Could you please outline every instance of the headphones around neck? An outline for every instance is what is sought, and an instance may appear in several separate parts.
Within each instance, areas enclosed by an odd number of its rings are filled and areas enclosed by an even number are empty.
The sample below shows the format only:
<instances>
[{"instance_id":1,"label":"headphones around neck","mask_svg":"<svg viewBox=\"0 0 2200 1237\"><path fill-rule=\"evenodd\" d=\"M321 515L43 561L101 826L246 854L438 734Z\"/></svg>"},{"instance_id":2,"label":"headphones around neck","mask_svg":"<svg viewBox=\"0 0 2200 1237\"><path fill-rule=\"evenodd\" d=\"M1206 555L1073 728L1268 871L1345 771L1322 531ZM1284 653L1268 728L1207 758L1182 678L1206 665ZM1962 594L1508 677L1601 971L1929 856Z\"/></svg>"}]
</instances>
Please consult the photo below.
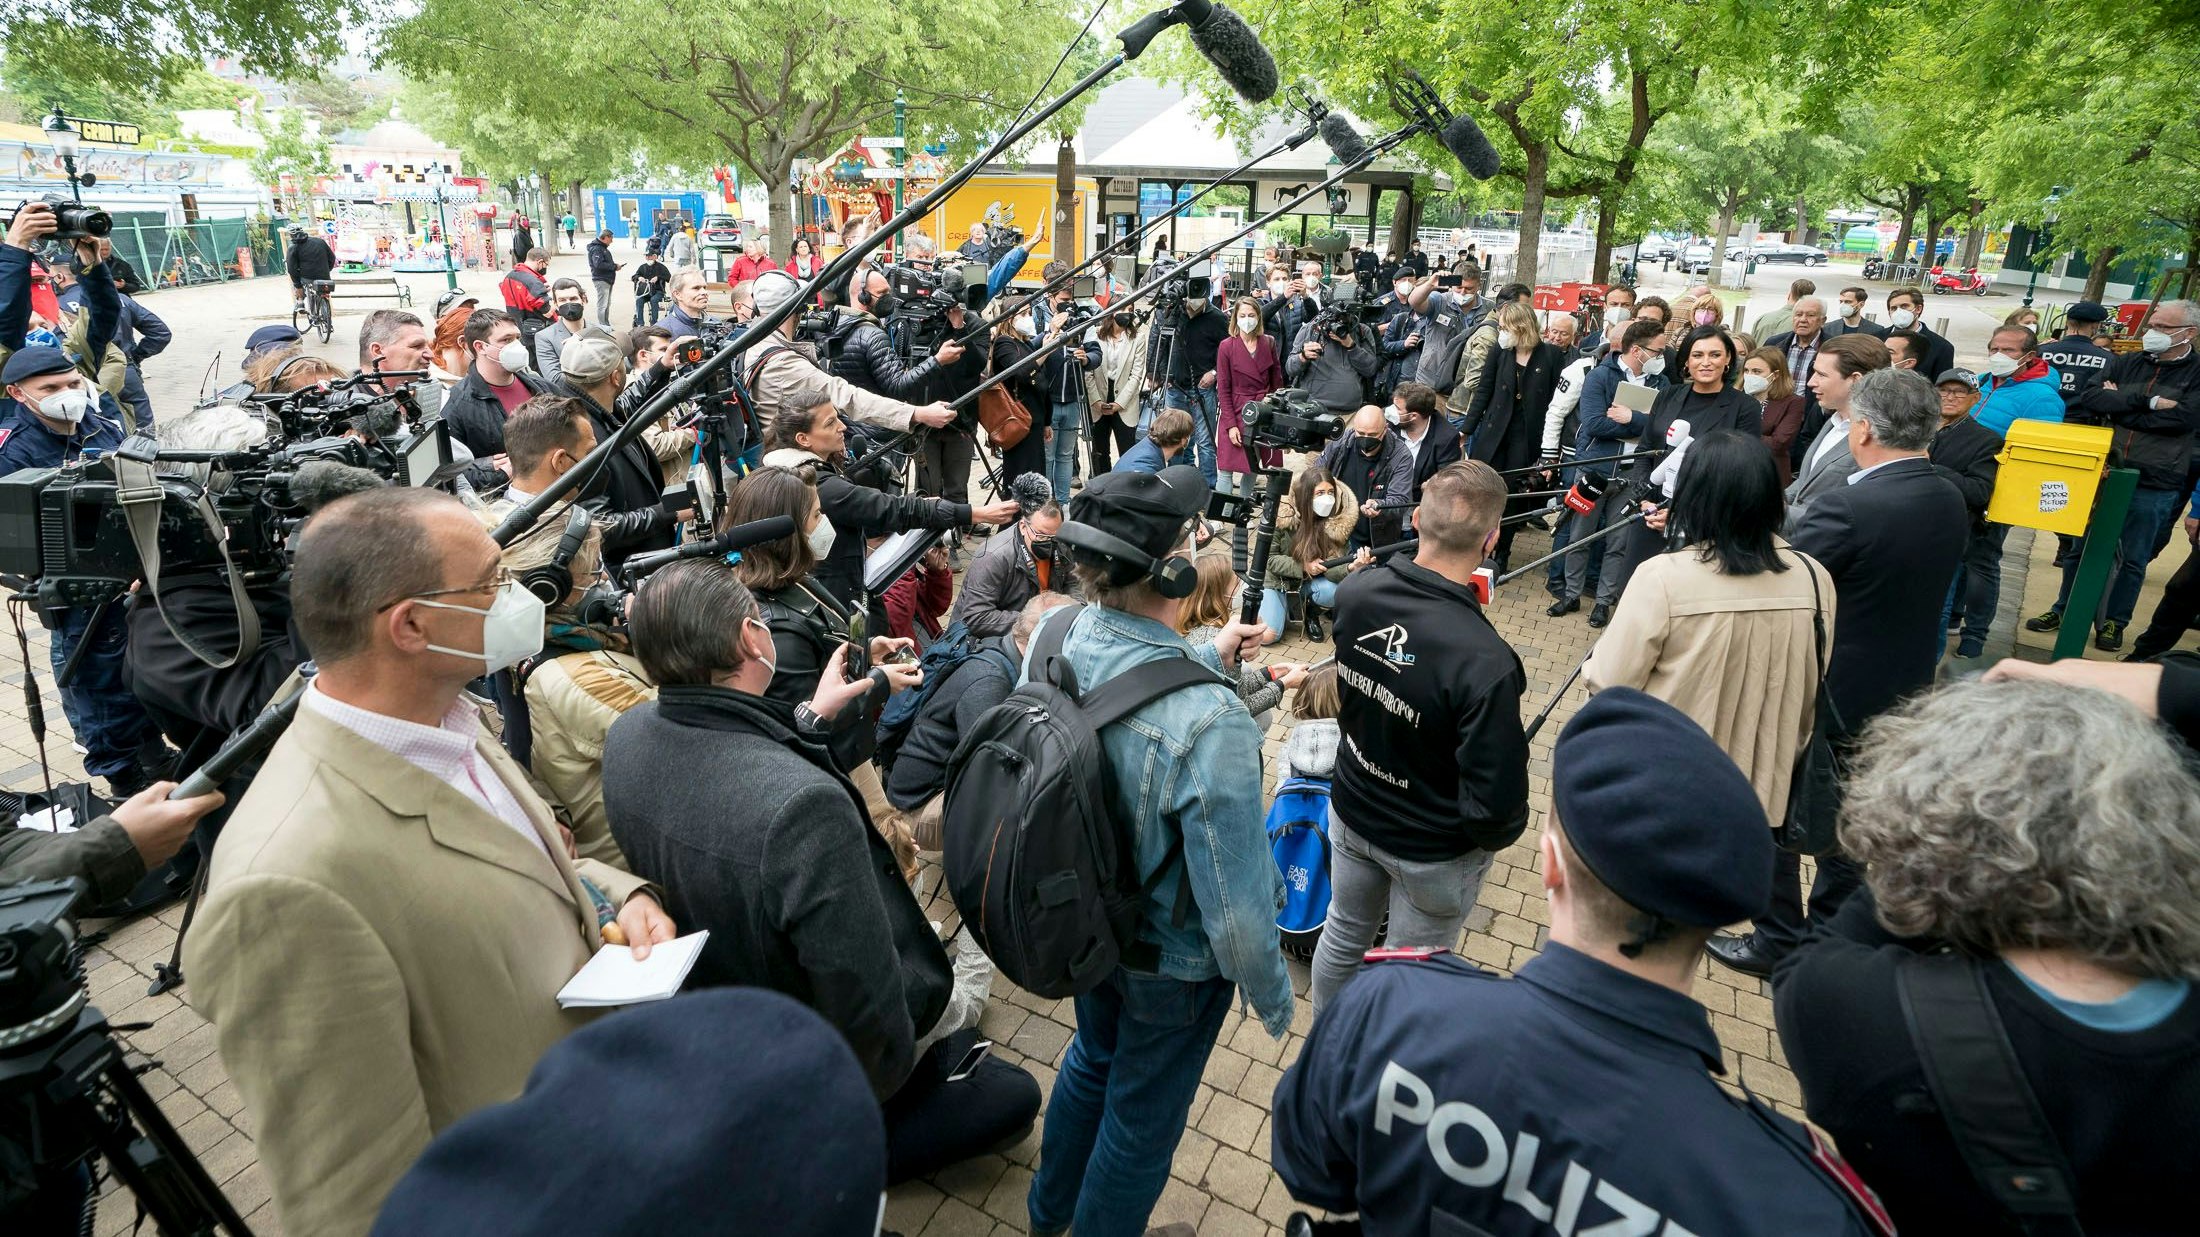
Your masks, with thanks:
<instances>
[{"instance_id":1,"label":"headphones around neck","mask_svg":"<svg viewBox=\"0 0 2200 1237\"><path fill-rule=\"evenodd\" d=\"M526 571L519 577L522 587L544 602L546 607L558 605L569 595L573 587L571 565L585 543L591 522L587 511L576 502L570 507L562 534L550 560Z\"/></svg>"},{"instance_id":2,"label":"headphones around neck","mask_svg":"<svg viewBox=\"0 0 2200 1237\"><path fill-rule=\"evenodd\" d=\"M1079 522L1066 520L1059 527L1058 539L1074 548L1108 560L1111 564L1135 567L1150 580L1158 593L1168 599L1180 599L1190 595L1197 585L1197 567L1192 560L1172 554L1157 559L1126 540Z\"/></svg>"}]
</instances>

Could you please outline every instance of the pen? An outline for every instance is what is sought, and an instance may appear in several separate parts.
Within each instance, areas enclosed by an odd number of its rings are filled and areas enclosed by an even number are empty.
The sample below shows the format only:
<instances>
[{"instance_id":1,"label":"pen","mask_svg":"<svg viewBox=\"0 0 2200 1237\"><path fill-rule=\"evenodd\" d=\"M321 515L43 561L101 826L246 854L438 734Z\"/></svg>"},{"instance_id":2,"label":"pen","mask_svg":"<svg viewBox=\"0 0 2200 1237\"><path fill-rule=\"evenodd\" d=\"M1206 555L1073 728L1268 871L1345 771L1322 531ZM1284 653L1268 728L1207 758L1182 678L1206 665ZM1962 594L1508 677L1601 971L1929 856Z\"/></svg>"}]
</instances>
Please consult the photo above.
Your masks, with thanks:
<instances>
[{"instance_id":1,"label":"pen","mask_svg":"<svg viewBox=\"0 0 2200 1237\"><path fill-rule=\"evenodd\" d=\"M616 909L601 889L584 877L579 877L581 882L595 908L600 934L606 943L623 946L628 943L622 930L616 922Z\"/></svg>"}]
</instances>

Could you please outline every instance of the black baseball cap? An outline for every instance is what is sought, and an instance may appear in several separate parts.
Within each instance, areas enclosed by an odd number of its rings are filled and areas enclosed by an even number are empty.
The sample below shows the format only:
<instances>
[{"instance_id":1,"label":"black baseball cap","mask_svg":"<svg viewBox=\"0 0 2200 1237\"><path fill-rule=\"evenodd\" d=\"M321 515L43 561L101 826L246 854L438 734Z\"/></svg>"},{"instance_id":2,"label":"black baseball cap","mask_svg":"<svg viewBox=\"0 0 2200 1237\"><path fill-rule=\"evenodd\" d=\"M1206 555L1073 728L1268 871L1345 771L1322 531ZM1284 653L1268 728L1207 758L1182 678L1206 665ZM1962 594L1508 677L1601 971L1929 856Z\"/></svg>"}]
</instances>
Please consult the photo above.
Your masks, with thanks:
<instances>
[{"instance_id":1,"label":"black baseball cap","mask_svg":"<svg viewBox=\"0 0 2200 1237\"><path fill-rule=\"evenodd\" d=\"M1968 386L1977 387L1977 381L1975 375L1970 371L1960 368L1952 368L1942 372L1935 380L1934 385L1939 386L1959 383Z\"/></svg>"},{"instance_id":2,"label":"black baseball cap","mask_svg":"<svg viewBox=\"0 0 2200 1237\"><path fill-rule=\"evenodd\" d=\"M1108 472L1093 478L1069 503L1068 519L1129 543L1154 560L1164 558L1181 545L1188 523L1207 509L1211 491L1199 470L1189 464L1163 468L1158 473ZM1107 556L1080 549L1076 555L1096 561Z\"/></svg>"}]
</instances>

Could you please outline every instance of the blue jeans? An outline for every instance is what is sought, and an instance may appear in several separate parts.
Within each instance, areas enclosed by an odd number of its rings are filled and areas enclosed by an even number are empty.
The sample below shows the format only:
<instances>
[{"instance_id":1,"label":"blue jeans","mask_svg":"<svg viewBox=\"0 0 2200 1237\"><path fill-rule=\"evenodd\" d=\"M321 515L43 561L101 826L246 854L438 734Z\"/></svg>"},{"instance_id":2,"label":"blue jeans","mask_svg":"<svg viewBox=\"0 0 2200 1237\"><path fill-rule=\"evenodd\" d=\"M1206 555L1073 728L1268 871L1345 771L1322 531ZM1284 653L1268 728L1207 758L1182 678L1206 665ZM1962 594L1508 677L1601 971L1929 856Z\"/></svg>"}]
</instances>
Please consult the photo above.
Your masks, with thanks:
<instances>
[{"instance_id":1,"label":"blue jeans","mask_svg":"<svg viewBox=\"0 0 2200 1237\"><path fill-rule=\"evenodd\" d=\"M1193 422L1193 441L1198 467L1211 490L1217 482L1217 468L1215 450L1217 423L1217 395L1214 388L1194 388L1190 391L1171 385L1166 390L1166 407L1187 410Z\"/></svg>"},{"instance_id":2,"label":"blue jeans","mask_svg":"<svg viewBox=\"0 0 2200 1237\"><path fill-rule=\"evenodd\" d=\"M2164 549L2181 513L2183 490L2140 488L2134 491L2118 547L2119 567L2109 586L2106 619L2127 625L2133 616L2148 564Z\"/></svg>"},{"instance_id":3,"label":"blue jeans","mask_svg":"<svg viewBox=\"0 0 2200 1237\"><path fill-rule=\"evenodd\" d=\"M1263 594L1259 612L1261 619L1278 638L1282 635L1287 619L1286 594L1282 591L1268 586ZM1325 577L1317 577L1302 584L1302 600L1307 604L1327 609L1333 609L1338 586Z\"/></svg>"},{"instance_id":4,"label":"blue jeans","mask_svg":"<svg viewBox=\"0 0 2200 1237\"><path fill-rule=\"evenodd\" d=\"M648 325L654 325L660 318L665 296L663 292L652 294L637 293L635 297L635 310L632 326L639 327L645 325L644 312L646 307Z\"/></svg>"},{"instance_id":5,"label":"blue jeans","mask_svg":"<svg viewBox=\"0 0 2200 1237\"><path fill-rule=\"evenodd\" d=\"M1231 1002L1234 986L1224 978L1188 981L1118 968L1105 982L1075 1000L1077 1029L1064 1058L1046 1109L1039 1168L1028 1190L1027 1207L1033 1233L1058 1233L1073 1228L1079 1237L1140 1237L1169 1176L1171 1162L1206 1063Z\"/></svg>"},{"instance_id":6,"label":"blue jeans","mask_svg":"<svg viewBox=\"0 0 2200 1237\"><path fill-rule=\"evenodd\" d=\"M60 692L63 709L78 742L88 749L83 761L87 774L108 779L135 768L140 749L158 739L158 732L127 685L126 662L127 630L122 604L109 605L98 631L89 636L93 643L78 663L75 679ZM60 611L60 626L51 632L51 669L57 680L72 651L86 638L94 607L78 607Z\"/></svg>"},{"instance_id":7,"label":"blue jeans","mask_svg":"<svg viewBox=\"0 0 2200 1237\"><path fill-rule=\"evenodd\" d=\"M1957 569L1944 605L1940 627L1936 631L1936 641L1943 641L1947 627L1956 612L1956 602L1963 602L1961 631L1956 649L1957 656L1975 657L1981 654L1998 606L2002 552L2008 529L2008 525L1988 524L1984 532L1973 536ZM1935 644L1936 660L1942 645Z\"/></svg>"},{"instance_id":8,"label":"blue jeans","mask_svg":"<svg viewBox=\"0 0 2200 1237\"><path fill-rule=\"evenodd\" d=\"M1057 502L1067 503L1071 495L1071 487L1084 427L1084 410L1081 402L1052 403L1050 423L1054 437L1047 450L1047 475Z\"/></svg>"}]
</instances>

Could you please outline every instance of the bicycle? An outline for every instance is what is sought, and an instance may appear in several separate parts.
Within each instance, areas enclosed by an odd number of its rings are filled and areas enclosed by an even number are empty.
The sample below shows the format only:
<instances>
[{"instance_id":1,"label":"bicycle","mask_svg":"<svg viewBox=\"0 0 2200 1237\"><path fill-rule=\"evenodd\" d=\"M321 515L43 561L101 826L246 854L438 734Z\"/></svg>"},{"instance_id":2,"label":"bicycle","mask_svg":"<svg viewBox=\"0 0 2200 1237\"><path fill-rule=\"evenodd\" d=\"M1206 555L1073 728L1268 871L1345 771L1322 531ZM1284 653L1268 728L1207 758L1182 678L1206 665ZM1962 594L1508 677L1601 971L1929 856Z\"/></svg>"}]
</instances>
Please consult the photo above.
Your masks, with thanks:
<instances>
[{"instance_id":1,"label":"bicycle","mask_svg":"<svg viewBox=\"0 0 2200 1237\"><path fill-rule=\"evenodd\" d=\"M315 280L304 285L302 298L293 306L292 325L302 335L315 330L324 344L329 342L333 333L332 307L327 295L333 288L333 281Z\"/></svg>"}]
</instances>

